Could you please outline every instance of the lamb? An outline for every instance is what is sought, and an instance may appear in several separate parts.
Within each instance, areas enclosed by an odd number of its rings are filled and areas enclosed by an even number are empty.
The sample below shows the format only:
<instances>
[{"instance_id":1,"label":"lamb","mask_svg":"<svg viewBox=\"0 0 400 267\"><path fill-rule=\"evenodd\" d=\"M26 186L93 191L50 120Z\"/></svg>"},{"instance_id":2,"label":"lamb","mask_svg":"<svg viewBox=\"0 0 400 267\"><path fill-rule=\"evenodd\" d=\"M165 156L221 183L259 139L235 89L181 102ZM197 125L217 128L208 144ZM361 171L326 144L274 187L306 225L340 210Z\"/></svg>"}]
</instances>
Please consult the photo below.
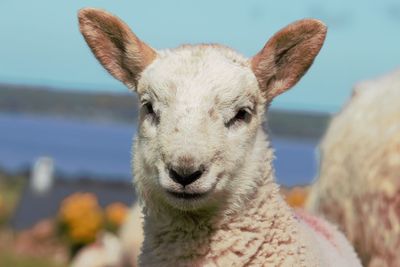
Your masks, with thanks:
<instances>
[{"instance_id":1,"label":"lamb","mask_svg":"<svg viewBox=\"0 0 400 267\"><path fill-rule=\"evenodd\" d=\"M144 227L144 238L139 259L140 266L361 266L355 253L342 234L325 221L301 212L297 214L291 210L279 194L279 187L274 181L274 172L272 166L273 152L269 145L268 137L261 127L265 110L273 98L293 86L310 67L325 40L326 28L320 21L309 19L301 20L282 29L269 40L261 51L249 60L233 50L218 44L184 45L174 49L157 51L143 42L118 18L102 10L87 8L79 12L80 30L95 56L110 74L138 93L141 104L138 135L133 148L133 168L136 189L143 204Z\"/></svg>"},{"instance_id":2,"label":"lamb","mask_svg":"<svg viewBox=\"0 0 400 267\"><path fill-rule=\"evenodd\" d=\"M121 244L124 266L128 266L133 267L137 266L137 262L140 251L141 245L144 239L142 227L143 222L143 218L141 212L141 206L135 203L130 212L127 218L121 227L119 235Z\"/></svg>"},{"instance_id":3,"label":"lamb","mask_svg":"<svg viewBox=\"0 0 400 267\"><path fill-rule=\"evenodd\" d=\"M381 78L360 83L355 87L352 98L339 114L332 121L320 146L322 158L319 177L311 190L307 206L310 211L323 215L339 225L354 246L360 257L364 266L385 267L391 267L400 266L400 178L400 69Z\"/></svg>"},{"instance_id":4,"label":"lamb","mask_svg":"<svg viewBox=\"0 0 400 267\"><path fill-rule=\"evenodd\" d=\"M123 260L121 244L120 240L112 234L108 233L104 233L99 239L99 240L92 244L79 251L79 252L73 259L70 264L71 267L105 267L110 266L114 267L123 266L122 260Z\"/></svg>"},{"instance_id":5,"label":"lamb","mask_svg":"<svg viewBox=\"0 0 400 267\"><path fill-rule=\"evenodd\" d=\"M125 221L121 227L118 237L110 233L106 232L98 236L97 241L81 249L77 255L72 260L70 267L111 267L126 266L133 267L137 266L137 260L143 239L142 222L141 209L137 202L135 204L131 209Z\"/></svg>"}]
</instances>

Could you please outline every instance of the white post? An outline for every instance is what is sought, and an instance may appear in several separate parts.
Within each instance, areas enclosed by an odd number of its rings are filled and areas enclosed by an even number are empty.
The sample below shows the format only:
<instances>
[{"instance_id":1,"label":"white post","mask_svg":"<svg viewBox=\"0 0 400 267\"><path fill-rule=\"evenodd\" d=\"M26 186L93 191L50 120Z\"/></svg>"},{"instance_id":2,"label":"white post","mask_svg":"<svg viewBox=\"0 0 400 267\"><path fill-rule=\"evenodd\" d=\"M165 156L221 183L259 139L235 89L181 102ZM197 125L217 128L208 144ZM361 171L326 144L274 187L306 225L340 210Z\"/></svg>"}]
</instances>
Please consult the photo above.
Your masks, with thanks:
<instances>
[{"instance_id":1,"label":"white post","mask_svg":"<svg viewBox=\"0 0 400 267\"><path fill-rule=\"evenodd\" d=\"M52 158L48 157L39 157L33 166L31 174L31 179L30 183L32 191L37 194L44 194L50 190L53 184L54 167L54 163Z\"/></svg>"}]
</instances>

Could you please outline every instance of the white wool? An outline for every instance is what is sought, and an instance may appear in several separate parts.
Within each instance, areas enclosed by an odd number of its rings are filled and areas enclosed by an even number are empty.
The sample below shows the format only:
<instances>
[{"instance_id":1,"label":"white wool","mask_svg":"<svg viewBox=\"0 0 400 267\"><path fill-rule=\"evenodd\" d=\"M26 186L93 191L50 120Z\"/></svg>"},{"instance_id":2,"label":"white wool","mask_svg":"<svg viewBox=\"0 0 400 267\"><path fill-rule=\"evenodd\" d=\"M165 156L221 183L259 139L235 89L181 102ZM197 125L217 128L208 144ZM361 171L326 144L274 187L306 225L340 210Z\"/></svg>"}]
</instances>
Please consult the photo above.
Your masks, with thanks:
<instances>
[{"instance_id":1,"label":"white wool","mask_svg":"<svg viewBox=\"0 0 400 267\"><path fill-rule=\"evenodd\" d=\"M141 117L138 137L133 148L135 183L139 194L144 204L145 225L144 229L145 237L140 261L143 266L237 266L245 265L300 266L360 266L356 255L343 236L332 227L324 227L331 237L330 242L311 226L301 220L296 220L294 213L279 196L271 165L273 154L261 125L265 108L265 101L258 88L257 81L246 59L227 48L211 46L186 46L173 50L161 51L158 58L144 70L138 84L138 91L141 101L152 101L154 111L161 116L159 125L155 126L148 118ZM172 198L166 193L164 187L174 191L178 186L167 176L166 162L176 165L189 155L196 165L207 164L210 168L204 177L187 186L192 192L204 192L213 191L206 200L201 199L190 203ZM223 124L235 115L235 108L248 106L255 111L249 123L229 130Z\"/></svg>"},{"instance_id":2,"label":"white wool","mask_svg":"<svg viewBox=\"0 0 400 267\"><path fill-rule=\"evenodd\" d=\"M136 188L143 205L144 225L144 237L139 264L145 266L333 266L341 262L348 266L360 266L356 256L341 234L321 220L305 214L295 214L281 198L272 167L273 153L262 127L266 107L274 97L292 87L308 69L321 48L326 36L326 27L321 21L310 19L300 20L285 27L271 38L260 52L249 60L229 48L219 45L185 45L175 49L156 51L141 41L121 20L105 11L90 8L79 11L80 30L97 58L110 73L138 93L141 104L138 133L133 150L133 169Z\"/></svg>"},{"instance_id":3,"label":"white wool","mask_svg":"<svg viewBox=\"0 0 400 267\"><path fill-rule=\"evenodd\" d=\"M113 267L121 266L122 254L122 250L121 245L117 237L110 233L104 233L101 237L99 241L81 250L73 260L70 266L73 267L100 267L115 266Z\"/></svg>"},{"instance_id":4,"label":"white wool","mask_svg":"<svg viewBox=\"0 0 400 267\"><path fill-rule=\"evenodd\" d=\"M143 218L140 206L136 203L133 207L129 212L119 232L119 239L121 243L123 258L126 265L133 267L137 266L137 259L140 252L140 248L144 238L143 235Z\"/></svg>"},{"instance_id":5,"label":"white wool","mask_svg":"<svg viewBox=\"0 0 400 267\"><path fill-rule=\"evenodd\" d=\"M310 210L326 217L339 225L349 239L353 243L363 262L367 266L399 266L400 258L398 251L398 245L400 241L400 215L398 211L400 196L400 182L399 177L400 161L400 69L377 79L356 84L353 95L341 112L334 117L320 146L322 157L319 177L311 191L307 205Z\"/></svg>"}]
</instances>

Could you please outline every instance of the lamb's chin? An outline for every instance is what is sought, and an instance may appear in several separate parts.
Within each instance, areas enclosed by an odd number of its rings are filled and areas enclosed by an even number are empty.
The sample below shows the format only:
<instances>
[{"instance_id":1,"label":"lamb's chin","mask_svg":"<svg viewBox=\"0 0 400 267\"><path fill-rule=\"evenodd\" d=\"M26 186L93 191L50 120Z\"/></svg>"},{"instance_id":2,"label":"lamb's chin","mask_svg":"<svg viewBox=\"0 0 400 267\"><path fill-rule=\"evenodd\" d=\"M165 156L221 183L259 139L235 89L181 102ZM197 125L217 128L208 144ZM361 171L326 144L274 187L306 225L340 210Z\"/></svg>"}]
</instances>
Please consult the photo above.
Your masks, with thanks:
<instances>
[{"instance_id":1,"label":"lamb's chin","mask_svg":"<svg viewBox=\"0 0 400 267\"><path fill-rule=\"evenodd\" d=\"M212 192L200 193L193 193L177 192L165 190L165 195L164 193L165 201L171 206L179 210L186 211L192 211L207 208L211 203L211 196Z\"/></svg>"},{"instance_id":2,"label":"lamb's chin","mask_svg":"<svg viewBox=\"0 0 400 267\"><path fill-rule=\"evenodd\" d=\"M173 197L173 198L178 199L189 201L201 200L202 199L208 196L208 192L204 193L190 193L183 191L184 192L167 191L167 193Z\"/></svg>"}]
</instances>

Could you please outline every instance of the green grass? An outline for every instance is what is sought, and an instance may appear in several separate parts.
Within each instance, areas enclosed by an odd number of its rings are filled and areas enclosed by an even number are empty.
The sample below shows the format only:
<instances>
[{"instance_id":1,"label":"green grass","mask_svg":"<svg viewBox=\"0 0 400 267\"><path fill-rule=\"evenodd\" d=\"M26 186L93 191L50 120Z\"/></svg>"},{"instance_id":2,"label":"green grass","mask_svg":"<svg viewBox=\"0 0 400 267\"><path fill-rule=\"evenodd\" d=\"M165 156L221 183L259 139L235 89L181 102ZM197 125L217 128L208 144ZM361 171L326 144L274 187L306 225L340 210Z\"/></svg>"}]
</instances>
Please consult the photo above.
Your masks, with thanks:
<instances>
[{"instance_id":1,"label":"green grass","mask_svg":"<svg viewBox=\"0 0 400 267\"><path fill-rule=\"evenodd\" d=\"M0 173L0 196L1 200L0 215L0 236L7 236L6 233L10 231L8 223L13 213L20 196L21 192L27 181L26 177L20 175L8 176L6 174ZM8 238L0 238L0 267L66 267L66 265L60 264L44 257L20 254L13 251L12 246L8 243L12 243L12 239Z\"/></svg>"},{"instance_id":2,"label":"green grass","mask_svg":"<svg viewBox=\"0 0 400 267\"><path fill-rule=\"evenodd\" d=\"M66 267L66 265L58 264L49 260L48 260L41 258L37 258L29 256L16 254L10 251L5 250L1 250L3 251L0 251L0 266L8 267Z\"/></svg>"},{"instance_id":3,"label":"green grass","mask_svg":"<svg viewBox=\"0 0 400 267\"><path fill-rule=\"evenodd\" d=\"M20 194L26 179L20 176L8 177L3 174L0 174L0 228L6 224L12 214L20 196Z\"/></svg>"}]
</instances>

